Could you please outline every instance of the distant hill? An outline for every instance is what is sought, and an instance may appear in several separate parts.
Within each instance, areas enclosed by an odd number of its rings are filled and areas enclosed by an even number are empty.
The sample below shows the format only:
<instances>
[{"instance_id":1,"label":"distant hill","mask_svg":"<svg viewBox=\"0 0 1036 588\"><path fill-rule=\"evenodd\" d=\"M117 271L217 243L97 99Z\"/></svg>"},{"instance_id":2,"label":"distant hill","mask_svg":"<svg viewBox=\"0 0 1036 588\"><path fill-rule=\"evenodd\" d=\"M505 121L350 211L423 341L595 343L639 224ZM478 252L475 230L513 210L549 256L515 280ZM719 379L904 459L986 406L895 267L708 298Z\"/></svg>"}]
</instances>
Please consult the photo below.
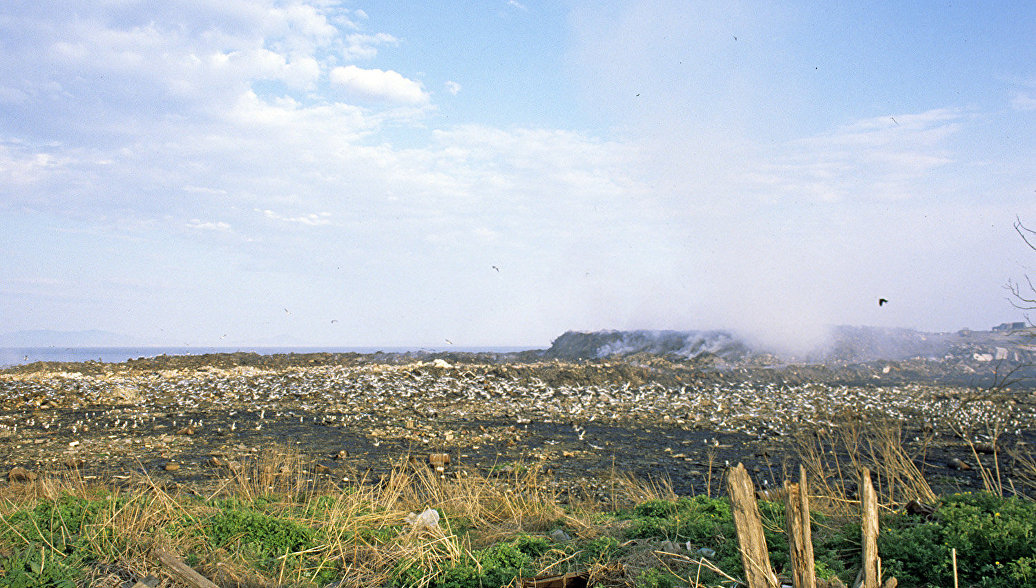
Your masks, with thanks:
<instances>
[{"instance_id":1,"label":"distant hill","mask_svg":"<svg viewBox=\"0 0 1036 588\"><path fill-rule=\"evenodd\" d=\"M652 331L648 330L579 332L569 331L558 337L544 353L545 357L564 360L589 360L645 354L685 359L708 355L730 362L754 358L773 357L788 361L859 363L880 360L929 359L972 359L979 361L1006 359L1017 361L1033 361L1036 339L1031 331L962 331L958 333L926 333L910 329L848 326L835 326L829 330L827 343L803 355L790 355L756 345L734 332L714 330L706 331Z\"/></svg>"},{"instance_id":2,"label":"distant hill","mask_svg":"<svg viewBox=\"0 0 1036 588\"><path fill-rule=\"evenodd\" d=\"M641 353L692 358L706 353L726 358L742 357L750 351L749 347L732 332L714 330L706 331L674 331L668 330L656 331L646 330L624 331L606 330L608 331L584 332L568 331L556 339L545 353L547 357L571 360L598 359L615 356L623 356Z\"/></svg>"},{"instance_id":3,"label":"distant hill","mask_svg":"<svg viewBox=\"0 0 1036 588\"><path fill-rule=\"evenodd\" d=\"M44 330L23 330L9 333L0 334L0 347L102 347L131 346L137 343L133 338L108 331L96 330L72 331Z\"/></svg>"}]
</instances>

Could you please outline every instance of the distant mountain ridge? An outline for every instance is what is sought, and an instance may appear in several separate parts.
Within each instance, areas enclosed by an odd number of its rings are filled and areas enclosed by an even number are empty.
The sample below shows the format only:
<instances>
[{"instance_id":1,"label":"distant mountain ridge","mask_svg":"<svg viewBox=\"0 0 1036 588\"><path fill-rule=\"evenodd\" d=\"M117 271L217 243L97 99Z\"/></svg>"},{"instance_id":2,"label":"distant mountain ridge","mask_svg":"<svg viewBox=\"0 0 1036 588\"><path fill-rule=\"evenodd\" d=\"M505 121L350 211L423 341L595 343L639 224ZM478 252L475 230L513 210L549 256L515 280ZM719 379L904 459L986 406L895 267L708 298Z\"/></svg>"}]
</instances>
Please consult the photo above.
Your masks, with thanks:
<instances>
[{"instance_id":1,"label":"distant mountain ridge","mask_svg":"<svg viewBox=\"0 0 1036 588\"><path fill-rule=\"evenodd\" d=\"M23 330L14 332L0 334L0 347L104 347L131 346L139 343L131 337L107 331L98 330L65 331L53 330Z\"/></svg>"}]
</instances>

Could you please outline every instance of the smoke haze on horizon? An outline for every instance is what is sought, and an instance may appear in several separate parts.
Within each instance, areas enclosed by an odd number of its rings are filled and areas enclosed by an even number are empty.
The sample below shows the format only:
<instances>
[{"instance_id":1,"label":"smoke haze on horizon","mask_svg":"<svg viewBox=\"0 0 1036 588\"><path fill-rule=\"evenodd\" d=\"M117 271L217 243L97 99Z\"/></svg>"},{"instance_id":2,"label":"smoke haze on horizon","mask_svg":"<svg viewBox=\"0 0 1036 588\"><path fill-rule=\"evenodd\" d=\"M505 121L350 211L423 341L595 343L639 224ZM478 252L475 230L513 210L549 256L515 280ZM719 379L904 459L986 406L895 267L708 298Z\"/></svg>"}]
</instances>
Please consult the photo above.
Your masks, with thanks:
<instances>
[{"instance_id":1,"label":"smoke haze on horizon","mask_svg":"<svg viewBox=\"0 0 1036 588\"><path fill-rule=\"evenodd\" d=\"M546 346L565 330L727 329L794 350L821 343L829 325L866 325L946 332L1026 319L1008 300L1005 282L1036 275L1036 254L1013 232L1015 219L1036 226L1036 45L1030 40L1036 5L888 7L879 3L842 6L800 2L768 7L730 2L491 2L433 7L393 1L274 0L172 1L157 7L138 2L22 3L0 7L0 330L111 331L154 345L278 344L345 346Z\"/></svg>"}]
</instances>

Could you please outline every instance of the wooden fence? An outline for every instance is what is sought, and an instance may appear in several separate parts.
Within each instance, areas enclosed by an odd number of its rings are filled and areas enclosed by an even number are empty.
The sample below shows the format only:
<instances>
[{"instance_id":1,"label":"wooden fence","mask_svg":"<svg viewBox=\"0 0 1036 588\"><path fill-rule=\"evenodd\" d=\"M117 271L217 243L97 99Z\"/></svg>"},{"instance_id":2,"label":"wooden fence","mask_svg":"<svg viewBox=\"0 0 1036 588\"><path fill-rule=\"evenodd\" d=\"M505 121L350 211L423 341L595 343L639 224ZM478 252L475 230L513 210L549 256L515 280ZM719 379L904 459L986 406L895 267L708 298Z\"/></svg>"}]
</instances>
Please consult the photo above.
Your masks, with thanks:
<instances>
[{"instance_id":1,"label":"wooden fence","mask_svg":"<svg viewBox=\"0 0 1036 588\"><path fill-rule=\"evenodd\" d=\"M778 578L771 567L753 484L744 466L740 463L728 473L727 483L746 581L748 588L782 588ZM811 533L807 482L804 469L800 466L798 483L785 481L784 487L786 523L792 572L791 585L795 588L817 588ZM879 529L877 500L869 470L864 468L861 474L860 487L862 527L862 565L853 588L895 588L899 583L894 577L881 581L881 563L877 547Z\"/></svg>"}]
</instances>

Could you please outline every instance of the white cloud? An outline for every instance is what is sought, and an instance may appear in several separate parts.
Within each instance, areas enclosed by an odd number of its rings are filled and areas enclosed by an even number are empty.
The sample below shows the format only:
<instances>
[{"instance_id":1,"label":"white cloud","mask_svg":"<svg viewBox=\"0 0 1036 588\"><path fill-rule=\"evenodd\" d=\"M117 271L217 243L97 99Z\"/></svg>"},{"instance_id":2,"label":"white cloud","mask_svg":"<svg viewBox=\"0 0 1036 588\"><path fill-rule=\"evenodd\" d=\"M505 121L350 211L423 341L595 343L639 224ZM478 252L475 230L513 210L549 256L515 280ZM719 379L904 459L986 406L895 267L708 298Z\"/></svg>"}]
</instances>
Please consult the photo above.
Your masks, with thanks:
<instances>
[{"instance_id":1,"label":"white cloud","mask_svg":"<svg viewBox=\"0 0 1036 588\"><path fill-rule=\"evenodd\" d=\"M406 104L423 104L429 102L429 96L423 89L419 82L409 79L392 70L385 71L378 69L362 69L354 66L335 67L330 74L330 81L342 87L351 94L364 99Z\"/></svg>"},{"instance_id":2,"label":"white cloud","mask_svg":"<svg viewBox=\"0 0 1036 588\"><path fill-rule=\"evenodd\" d=\"M1016 110L1023 111L1029 111L1036 110L1036 95L1026 92L1013 92L1010 102L1011 106Z\"/></svg>"},{"instance_id":3,"label":"white cloud","mask_svg":"<svg viewBox=\"0 0 1036 588\"><path fill-rule=\"evenodd\" d=\"M370 59L376 56L378 52L378 47L383 46L397 46L399 43L395 37L386 33L368 34L357 33L346 36L346 46L342 51L342 55L346 60L366 59Z\"/></svg>"},{"instance_id":4,"label":"white cloud","mask_svg":"<svg viewBox=\"0 0 1036 588\"><path fill-rule=\"evenodd\" d=\"M218 231L225 232L231 230L231 225L222 221L202 221L198 219L191 219L187 224L187 228L198 230Z\"/></svg>"},{"instance_id":5,"label":"white cloud","mask_svg":"<svg viewBox=\"0 0 1036 588\"><path fill-rule=\"evenodd\" d=\"M462 88L460 84L454 81L448 81L444 84L449 94L456 96L460 92Z\"/></svg>"},{"instance_id":6,"label":"white cloud","mask_svg":"<svg viewBox=\"0 0 1036 588\"><path fill-rule=\"evenodd\" d=\"M331 224L331 218L332 214L328 212L314 213L291 217L287 217L279 214L271 210L261 210L262 214L267 218L274 220L311 226L322 226Z\"/></svg>"},{"instance_id":7,"label":"white cloud","mask_svg":"<svg viewBox=\"0 0 1036 588\"><path fill-rule=\"evenodd\" d=\"M30 149L22 148L13 149L4 145L0 145L0 183L18 185L24 185L38 183L51 170L60 164L52 154L45 152L39 152L33 153Z\"/></svg>"},{"instance_id":8,"label":"white cloud","mask_svg":"<svg viewBox=\"0 0 1036 588\"><path fill-rule=\"evenodd\" d=\"M791 142L770 153L750 175L770 198L830 202L849 200L867 201L907 199L930 195L935 186L924 180L940 168L954 162L947 140L960 130L965 114L956 110L938 109L916 114L903 114L865 119L827 133Z\"/></svg>"}]
</instances>

